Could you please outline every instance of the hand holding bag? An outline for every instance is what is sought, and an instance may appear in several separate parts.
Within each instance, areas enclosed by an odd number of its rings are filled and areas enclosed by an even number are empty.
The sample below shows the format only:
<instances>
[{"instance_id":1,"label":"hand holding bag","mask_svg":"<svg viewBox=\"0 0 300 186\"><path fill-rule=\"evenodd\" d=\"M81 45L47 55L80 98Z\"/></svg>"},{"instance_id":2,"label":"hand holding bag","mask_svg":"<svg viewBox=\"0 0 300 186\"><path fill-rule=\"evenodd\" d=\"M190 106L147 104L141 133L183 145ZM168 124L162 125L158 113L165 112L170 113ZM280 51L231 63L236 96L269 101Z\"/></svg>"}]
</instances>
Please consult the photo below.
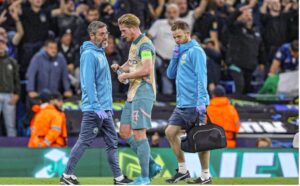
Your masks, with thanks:
<instances>
[{"instance_id":1,"label":"hand holding bag","mask_svg":"<svg viewBox=\"0 0 300 186\"><path fill-rule=\"evenodd\" d=\"M190 127L186 130L187 136L181 140L181 149L186 152L193 152L191 153L223 148L227 146L227 144L226 137L224 129L221 127L212 123L211 122L209 117L207 114L208 122L206 125L199 125L199 119L194 123L192 123Z\"/></svg>"}]
</instances>

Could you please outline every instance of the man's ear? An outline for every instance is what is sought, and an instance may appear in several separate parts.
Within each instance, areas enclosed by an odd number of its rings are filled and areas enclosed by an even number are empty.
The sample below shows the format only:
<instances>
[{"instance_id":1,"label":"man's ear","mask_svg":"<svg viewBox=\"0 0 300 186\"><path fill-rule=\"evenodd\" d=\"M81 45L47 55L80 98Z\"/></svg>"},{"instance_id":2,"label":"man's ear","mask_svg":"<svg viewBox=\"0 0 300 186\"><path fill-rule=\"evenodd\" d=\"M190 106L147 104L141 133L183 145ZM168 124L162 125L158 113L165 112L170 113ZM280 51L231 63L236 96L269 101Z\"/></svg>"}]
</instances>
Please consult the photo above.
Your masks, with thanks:
<instances>
[{"instance_id":1,"label":"man's ear","mask_svg":"<svg viewBox=\"0 0 300 186\"><path fill-rule=\"evenodd\" d=\"M91 34L89 35L91 40L94 40L95 36L94 34Z\"/></svg>"}]
</instances>

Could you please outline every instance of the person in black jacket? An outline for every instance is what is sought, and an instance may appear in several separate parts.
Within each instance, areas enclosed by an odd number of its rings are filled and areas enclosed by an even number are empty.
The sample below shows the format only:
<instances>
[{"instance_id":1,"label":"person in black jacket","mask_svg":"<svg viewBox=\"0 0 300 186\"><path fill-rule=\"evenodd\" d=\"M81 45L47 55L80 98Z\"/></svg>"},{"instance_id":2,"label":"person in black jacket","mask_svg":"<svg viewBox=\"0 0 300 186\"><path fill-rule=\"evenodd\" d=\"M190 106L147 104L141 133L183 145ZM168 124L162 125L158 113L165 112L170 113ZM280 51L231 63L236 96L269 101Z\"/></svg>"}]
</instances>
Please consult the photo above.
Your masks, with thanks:
<instances>
[{"instance_id":1,"label":"person in black jacket","mask_svg":"<svg viewBox=\"0 0 300 186\"><path fill-rule=\"evenodd\" d=\"M65 2L65 8L63 14L60 15L54 19L57 27L57 32L58 36L60 36L64 34L64 33L67 29L71 29L73 32L78 29L84 29L81 27L84 23L84 20L79 16L75 14L75 4L73 0L64 0Z\"/></svg>"},{"instance_id":2,"label":"person in black jacket","mask_svg":"<svg viewBox=\"0 0 300 186\"><path fill-rule=\"evenodd\" d=\"M62 54L58 52L58 48L56 40L48 39L45 43L43 48L33 56L27 71L26 76L28 80L27 84L26 89L30 98L36 98L43 90L47 89L53 92L61 92L66 97L71 97L72 93L70 90L70 83L68 78L67 65L66 60Z\"/></svg>"},{"instance_id":3,"label":"person in black jacket","mask_svg":"<svg viewBox=\"0 0 300 186\"><path fill-rule=\"evenodd\" d=\"M263 43L258 28L253 25L253 17L249 5L247 5L242 7L231 15L228 20L227 27L227 36L228 40L226 44L227 49L226 54L226 58L225 62L229 65L229 72L235 83L236 89L236 93L240 94L245 93L249 93L251 90L251 86L252 74L257 67L259 62L259 69L263 74L264 70L264 66L266 59Z\"/></svg>"},{"instance_id":4,"label":"person in black jacket","mask_svg":"<svg viewBox=\"0 0 300 186\"><path fill-rule=\"evenodd\" d=\"M117 21L117 17L115 12L111 3L107 2L103 2L100 7L100 16L102 21L107 24L108 28L108 29L110 32L110 34L117 38L121 36L120 30L119 30Z\"/></svg>"},{"instance_id":5,"label":"person in black jacket","mask_svg":"<svg viewBox=\"0 0 300 186\"><path fill-rule=\"evenodd\" d=\"M264 0L262 5L260 9L260 17L262 25L263 25L262 30L263 41L264 41L268 58L268 62L271 63L277 49L283 44L288 41L292 41L293 39L297 39L298 34L297 29L299 25L295 22L294 18L299 16L298 11L298 6L294 7L295 3L297 6L297 2L293 3L291 0L285 7L279 0L274 0L272 1L268 0ZM296 30L297 34L294 34ZM297 24L291 24L295 23Z\"/></svg>"},{"instance_id":6,"label":"person in black jacket","mask_svg":"<svg viewBox=\"0 0 300 186\"><path fill-rule=\"evenodd\" d=\"M22 23L24 30L24 35L18 49L18 62L20 66L20 79L25 81L26 77L26 73L31 59L36 52L38 52L43 45L43 43L47 38L51 36L51 31L49 30L53 30L52 22L54 17L61 15L64 9L64 3L61 2L64 0L60 0L60 7L55 9L47 10L43 5L46 1L27 1L23 3L23 1L16 1L11 5L19 8L15 11L21 12L20 19Z\"/></svg>"},{"instance_id":7,"label":"person in black jacket","mask_svg":"<svg viewBox=\"0 0 300 186\"><path fill-rule=\"evenodd\" d=\"M217 50L215 48L215 44L213 40L209 38L206 38L202 46L207 56L207 69L208 85L208 89L210 94L212 93L215 88L216 85L220 83L219 82L221 78L221 72L222 58L221 53Z\"/></svg>"},{"instance_id":8,"label":"person in black jacket","mask_svg":"<svg viewBox=\"0 0 300 186\"><path fill-rule=\"evenodd\" d=\"M137 16L140 20L141 21L140 26L141 30L143 31L151 26L150 12L149 9L148 1L146 0L117 0L115 6L119 10L116 12L116 16L119 17L127 13L131 13Z\"/></svg>"},{"instance_id":9,"label":"person in black jacket","mask_svg":"<svg viewBox=\"0 0 300 186\"><path fill-rule=\"evenodd\" d=\"M90 7L87 12L87 15L86 15L84 20L82 24L79 28L74 31L74 43L80 45L80 47L83 43L85 41L89 39L89 35L87 31L88 26L91 22L100 20L99 19L99 10L94 7Z\"/></svg>"},{"instance_id":10,"label":"person in black jacket","mask_svg":"<svg viewBox=\"0 0 300 186\"><path fill-rule=\"evenodd\" d=\"M7 38L0 36L0 115L3 111L4 123L5 123L7 136L11 137L15 137L16 135L16 126L15 122L16 114L16 104L19 98L20 89L19 78L19 68L17 62L12 58L7 55Z\"/></svg>"},{"instance_id":11,"label":"person in black jacket","mask_svg":"<svg viewBox=\"0 0 300 186\"><path fill-rule=\"evenodd\" d=\"M72 91L76 94L80 92L80 82L79 75L80 77L79 66L79 57L80 59L79 52L79 45L74 43L73 41L72 30L70 29L66 29L64 33L61 35L59 44L58 45L59 52L61 52L65 58L67 63L68 75L68 76L70 80Z\"/></svg>"}]
</instances>

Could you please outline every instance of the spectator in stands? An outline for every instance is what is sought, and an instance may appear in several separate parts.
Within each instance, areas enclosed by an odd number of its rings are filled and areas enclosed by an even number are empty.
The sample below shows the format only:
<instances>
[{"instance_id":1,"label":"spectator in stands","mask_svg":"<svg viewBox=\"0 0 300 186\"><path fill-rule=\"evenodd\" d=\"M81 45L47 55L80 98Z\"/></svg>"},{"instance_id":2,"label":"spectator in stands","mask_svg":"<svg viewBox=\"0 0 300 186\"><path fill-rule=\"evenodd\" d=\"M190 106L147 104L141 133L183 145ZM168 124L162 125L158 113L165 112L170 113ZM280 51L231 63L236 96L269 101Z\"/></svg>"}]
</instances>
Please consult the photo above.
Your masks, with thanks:
<instances>
[{"instance_id":1,"label":"spectator in stands","mask_svg":"<svg viewBox=\"0 0 300 186\"><path fill-rule=\"evenodd\" d=\"M263 138L258 138L256 142L256 147L263 148L268 147L272 147L272 143L271 139L266 137L261 137Z\"/></svg>"},{"instance_id":2,"label":"spectator in stands","mask_svg":"<svg viewBox=\"0 0 300 186\"><path fill-rule=\"evenodd\" d=\"M234 1L220 0L215 0L217 5L217 14L221 17L225 17L229 16L229 14L234 12L235 11L234 4L235 2Z\"/></svg>"},{"instance_id":3,"label":"spectator in stands","mask_svg":"<svg viewBox=\"0 0 300 186\"><path fill-rule=\"evenodd\" d=\"M177 4L168 4L166 12L166 19L157 19L151 27L148 32L148 36L152 39L157 53L156 60L156 70L158 86L158 92L165 94L170 94L175 93L175 87L172 81L167 78L165 73L166 69L169 64L170 60L172 57L173 49L176 44L173 38L171 29L171 25L178 19L179 15L179 10Z\"/></svg>"},{"instance_id":4,"label":"spectator in stands","mask_svg":"<svg viewBox=\"0 0 300 186\"><path fill-rule=\"evenodd\" d=\"M61 52L65 58L67 62L68 66L68 70L71 72L74 72L75 68L77 68L79 65L79 48L77 44L76 46L73 42L72 30L70 29L66 29L60 36L60 40L58 46L59 52Z\"/></svg>"},{"instance_id":5,"label":"spectator in stands","mask_svg":"<svg viewBox=\"0 0 300 186\"><path fill-rule=\"evenodd\" d=\"M164 18L164 14L163 14L165 6L165 0L150 0L149 4L149 8L150 14L152 18L153 19L155 20L160 18Z\"/></svg>"},{"instance_id":6,"label":"spectator in stands","mask_svg":"<svg viewBox=\"0 0 300 186\"><path fill-rule=\"evenodd\" d=\"M15 6L10 6L17 0L6 0L2 5L1 3L0 10L0 23L1 27L2 27L8 32L15 32L16 30L16 23L11 13L11 10L17 8L15 9L19 9ZM18 13L17 11L16 13Z\"/></svg>"},{"instance_id":7,"label":"spectator in stands","mask_svg":"<svg viewBox=\"0 0 300 186\"><path fill-rule=\"evenodd\" d=\"M192 33L193 33L193 36L196 36L199 41L203 42L205 39L210 38L213 40L215 48L218 52L220 50L218 36L218 19L216 13L217 5L215 1L208 1L207 6L202 8L206 9L207 11L202 14L195 22Z\"/></svg>"},{"instance_id":8,"label":"spectator in stands","mask_svg":"<svg viewBox=\"0 0 300 186\"><path fill-rule=\"evenodd\" d=\"M42 104L40 106L36 105L34 106L34 110L36 113L31 122L30 127L31 131L31 135L29 140L28 147L33 148L39 148L44 147L42 148L53 147L66 147L67 143L67 133L66 118L65 114L62 110L63 101L62 96L58 93L52 93L48 91L43 91L40 96Z\"/></svg>"},{"instance_id":9,"label":"spectator in stands","mask_svg":"<svg viewBox=\"0 0 300 186\"><path fill-rule=\"evenodd\" d=\"M291 2L286 6L282 10L282 6L280 0L264 0L260 10L261 15L260 16L263 27L262 35L266 47L266 51L268 56L269 62L272 61L274 55L276 51L283 43L287 41L287 36L289 33L287 32L288 28L289 19L293 17L293 15L298 14L298 10L297 6L295 10L291 10L292 5ZM295 39L297 38L292 38Z\"/></svg>"},{"instance_id":10,"label":"spectator in stands","mask_svg":"<svg viewBox=\"0 0 300 186\"><path fill-rule=\"evenodd\" d=\"M23 25L24 29L24 36L22 42L18 51L18 61L20 65L20 76L21 80L25 80L25 75L31 59L34 54L43 46L43 42L49 37L49 32L52 28L51 27L51 22L53 17L60 15L63 11L64 7L64 3L61 3L65 0L60 0L60 7L56 9L49 11L42 7L44 1L40 0L31 0L19 6L22 2L22 0L18 0L11 5L12 6L21 7L18 11L21 15L21 21Z\"/></svg>"},{"instance_id":11,"label":"spectator in stands","mask_svg":"<svg viewBox=\"0 0 300 186\"><path fill-rule=\"evenodd\" d=\"M108 45L105 49L105 52L107 60L110 67L112 64L116 64L120 65L122 64L121 57L119 50L118 50L114 36L110 35L109 34L108 41ZM124 92L124 84L122 84L119 82L117 73L110 69L111 71L110 70L112 77L112 87L113 87L112 91L113 97L117 94L123 92Z\"/></svg>"},{"instance_id":12,"label":"spectator in stands","mask_svg":"<svg viewBox=\"0 0 300 186\"><path fill-rule=\"evenodd\" d=\"M8 39L8 44L7 42L8 50L8 55L11 57L16 58L16 56L15 47L18 46L24 34L24 30L21 22L19 18L18 11L17 13L18 9L14 6L10 6L9 11L9 17L6 16L7 12L7 10L5 10L1 13L0 18L0 25L4 27L0 27L0 35L4 36L3 37ZM12 27L5 25L7 24L4 24L8 22L8 18L11 18L14 24L12 25L16 27ZM7 30L9 31L8 34L6 28L9 29L14 29L12 30Z\"/></svg>"},{"instance_id":13,"label":"spectator in stands","mask_svg":"<svg viewBox=\"0 0 300 186\"><path fill-rule=\"evenodd\" d=\"M221 73L222 57L220 52L215 48L215 44L213 40L209 38L207 38L206 40L205 38L203 45L202 45L205 52L207 56L207 68L208 84L208 88L210 94L215 88L215 87L219 82L221 78Z\"/></svg>"},{"instance_id":14,"label":"spectator in stands","mask_svg":"<svg viewBox=\"0 0 300 186\"><path fill-rule=\"evenodd\" d=\"M151 18L148 2L144 0L138 0L140 1L134 0L117 0L116 4L114 5L116 6L118 10L117 13L117 17L119 17L127 13L131 13L137 16L140 20L141 21L140 26L141 30L143 31L151 26L151 21L150 16Z\"/></svg>"},{"instance_id":15,"label":"spectator in stands","mask_svg":"<svg viewBox=\"0 0 300 186\"><path fill-rule=\"evenodd\" d=\"M117 38L121 36L121 34L118 27L117 19L116 14L113 8L112 4L111 4L108 2L103 2L100 7L100 16L102 21L107 24L108 28L109 31L110 29L110 34Z\"/></svg>"},{"instance_id":16,"label":"spectator in stands","mask_svg":"<svg viewBox=\"0 0 300 186\"><path fill-rule=\"evenodd\" d=\"M78 4L76 5L76 9L75 11L77 16L81 17L81 18L85 19L85 18L87 15L89 8L88 4L87 4L86 0L79 0Z\"/></svg>"},{"instance_id":17,"label":"spectator in stands","mask_svg":"<svg viewBox=\"0 0 300 186\"><path fill-rule=\"evenodd\" d=\"M79 66L79 45L75 45L73 42L72 32L71 29L67 29L62 35L60 38L60 41L58 46L59 50L59 52L61 52L66 60L67 64L68 72L69 77L73 92L75 93L79 93L80 91L80 80L79 75L80 77Z\"/></svg>"},{"instance_id":18,"label":"spectator in stands","mask_svg":"<svg viewBox=\"0 0 300 186\"><path fill-rule=\"evenodd\" d=\"M246 0L244 1L236 2L236 7L239 8L239 7L248 5L251 8L253 17L253 23L257 26L261 28L262 24L261 26L260 17L260 7L262 3L258 2L261 0Z\"/></svg>"},{"instance_id":19,"label":"spectator in stands","mask_svg":"<svg viewBox=\"0 0 300 186\"><path fill-rule=\"evenodd\" d=\"M227 24L227 36L228 40L226 44L227 48L226 55L226 62L229 66L229 72L234 81L236 89L236 94L248 93L251 91L251 87L252 75L254 71L257 67L259 62L259 70L264 73L264 65L266 61L265 53L263 43L261 39L259 29L253 25L253 19L250 7L249 5L242 7L237 11L232 14L229 18Z\"/></svg>"},{"instance_id":20,"label":"spectator in stands","mask_svg":"<svg viewBox=\"0 0 300 186\"><path fill-rule=\"evenodd\" d=\"M56 20L58 29L58 34L59 36L63 35L64 32L69 29L74 32L77 29L82 29L83 19L77 15L75 13L75 5L73 1L74 0L65 0L65 8L63 12L64 13L55 18L57 19Z\"/></svg>"},{"instance_id":21,"label":"spectator in stands","mask_svg":"<svg viewBox=\"0 0 300 186\"><path fill-rule=\"evenodd\" d=\"M55 9L59 7L60 5L60 0L42 0L44 1L43 6L43 8L47 10L48 11L52 11L50 10ZM63 1L62 1L63 3L65 2Z\"/></svg>"},{"instance_id":22,"label":"spectator in stands","mask_svg":"<svg viewBox=\"0 0 300 186\"><path fill-rule=\"evenodd\" d=\"M292 6L291 9L291 15L288 21L287 37L287 41L289 42L296 39L299 40L299 1L297 0L286 0L292 4L293 5L287 4L287 6Z\"/></svg>"},{"instance_id":23,"label":"spectator in stands","mask_svg":"<svg viewBox=\"0 0 300 186\"><path fill-rule=\"evenodd\" d=\"M99 10L100 10L100 7L102 4L103 3L107 0L88 0L86 1L89 6L90 7L94 7Z\"/></svg>"},{"instance_id":24,"label":"spectator in stands","mask_svg":"<svg viewBox=\"0 0 300 186\"><path fill-rule=\"evenodd\" d=\"M76 29L74 35L75 43L80 45L81 46L83 42L89 39L89 35L87 31L88 26L91 22L99 20L99 14L98 9L97 9L94 7L90 7L88 10L87 14L83 23L80 27L80 29Z\"/></svg>"},{"instance_id":25,"label":"spectator in stands","mask_svg":"<svg viewBox=\"0 0 300 186\"><path fill-rule=\"evenodd\" d=\"M202 15L205 11L206 6L208 2L208 0L202 0L199 5L198 7L197 7L193 10L189 10L188 7L188 1L186 0L175 0L176 3L179 8L180 12L180 19L183 21L188 23L190 27L191 31L193 28L195 20L202 16Z\"/></svg>"},{"instance_id":26,"label":"spectator in stands","mask_svg":"<svg viewBox=\"0 0 300 186\"><path fill-rule=\"evenodd\" d=\"M233 5L234 1L220 0L215 0L216 2L217 7L216 12L217 19L218 23L218 34L220 41L223 33L222 32L224 28L226 25L226 21L229 15L235 11L235 9Z\"/></svg>"},{"instance_id":27,"label":"spectator in stands","mask_svg":"<svg viewBox=\"0 0 300 186\"><path fill-rule=\"evenodd\" d=\"M239 116L238 113L234 107L230 104L230 100L225 96L225 90L221 85L217 85L212 94L212 98L210 102L210 104L207 108L207 113L211 121L211 122L224 128L226 136L227 144L227 148L232 148L236 147L236 134L238 133L240 126Z\"/></svg>"},{"instance_id":28,"label":"spectator in stands","mask_svg":"<svg viewBox=\"0 0 300 186\"><path fill-rule=\"evenodd\" d=\"M298 70L299 62L299 44L298 40L295 40L290 43L286 43L281 46L277 51L272 62L272 63L269 74L271 75L276 73L281 72L291 71Z\"/></svg>"},{"instance_id":29,"label":"spectator in stands","mask_svg":"<svg viewBox=\"0 0 300 186\"><path fill-rule=\"evenodd\" d=\"M17 62L12 58L8 56L7 51L7 39L1 35L0 36L0 91L0 114L3 113L4 121L6 127L7 135L7 136L11 137L15 137L16 135L16 126L15 122L16 118L16 104L19 98L20 89L19 78L19 71L18 73L19 68Z\"/></svg>"},{"instance_id":30,"label":"spectator in stands","mask_svg":"<svg viewBox=\"0 0 300 186\"><path fill-rule=\"evenodd\" d=\"M220 0L215 0L217 7L217 8L216 12L219 17L226 18L231 14L229 13L233 13L235 11L234 4L233 6L234 1Z\"/></svg>"},{"instance_id":31,"label":"spectator in stands","mask_svg":"<svg viewBox=\"0 0 300 186\"><path fill-rule=\"evenodd\" d=\"M278 74L290 71L294 71L298 70L299 64L299 46L298 40L294 40L293 42L283 44L277 51L275 55L269 72L268 77L265 81L263 86L258 93L263 94L276 94L279 80L279 78Z\"/></svg>"},{"instance_id":32,"label":"spectator in stands","mask_svg":"<svg viewBox=\"0 0 300 186\"><path fill-rule=\"evenodd\" d=\"M44 48L43 48L37 53L36 53L32 59L26 75L28 79L27 87L26 87L29 97L32 98L37 97L39 93L45 89L47 89L53 92L59 92L62 88L64 92L64 96L68 97L72 96L72 92L70 90L70 83L68 78L67 65L66 61L62 54L58 53L58 49L56 41L50 39L45 42Z\"/></svg>"}]
</instances>

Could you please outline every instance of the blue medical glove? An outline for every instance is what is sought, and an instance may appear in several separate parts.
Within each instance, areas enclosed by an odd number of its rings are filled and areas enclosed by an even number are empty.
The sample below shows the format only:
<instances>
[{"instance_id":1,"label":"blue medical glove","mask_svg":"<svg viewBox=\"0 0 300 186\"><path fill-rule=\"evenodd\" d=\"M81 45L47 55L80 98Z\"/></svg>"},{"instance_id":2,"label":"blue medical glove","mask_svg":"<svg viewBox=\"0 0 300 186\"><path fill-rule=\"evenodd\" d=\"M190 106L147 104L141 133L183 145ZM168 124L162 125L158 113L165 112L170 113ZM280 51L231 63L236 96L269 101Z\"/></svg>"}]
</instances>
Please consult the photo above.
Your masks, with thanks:
<instances>
[{"instance_id":1,"label":"blue medical glove","mask_svg":"<svg viewBox=\"0 0 300 186\"><path fill-rule=\"evenodd\" d=\"M205 105L201 105L196 107L196 111L198 112L199 116L199 121L200 125L202 125L206 123L205 118L206 110L206 106Z\"/></svg>"},{"instance_id":2,"label":"blue medical glove","mask_svg":"<svg viewBox=\"0 0 300 186\"><path fill-rule=\"evenodd\" d=\"M179 45L176 45L173 50L173 54L172 58L175 60L178 60L180 55L180 49L179 51L180 47Z\"/></svg>"},{"instance_id":3,"label":"blue medical glove","mask_svg":"<svg viewBox=\"0 0 300 186\"><path fill-rule=\"evenodd\" d=\"M201 106L197 106L196 109L199 114L202 114L206 112L206 106L204 105L199 105Z\"/></svg>"},{"instance_id":4,"label":"blue medical glove","mask_svg":"<svg viewBox=\"0 0 300 186\"><path fill-rule=\"evenodd\" d=\"M95 111L95 112L98 116L99 118L103 120L108 118L108 116L106 112L102 110L98 110L100 111Z\"/></svg>"}]
</instances>

